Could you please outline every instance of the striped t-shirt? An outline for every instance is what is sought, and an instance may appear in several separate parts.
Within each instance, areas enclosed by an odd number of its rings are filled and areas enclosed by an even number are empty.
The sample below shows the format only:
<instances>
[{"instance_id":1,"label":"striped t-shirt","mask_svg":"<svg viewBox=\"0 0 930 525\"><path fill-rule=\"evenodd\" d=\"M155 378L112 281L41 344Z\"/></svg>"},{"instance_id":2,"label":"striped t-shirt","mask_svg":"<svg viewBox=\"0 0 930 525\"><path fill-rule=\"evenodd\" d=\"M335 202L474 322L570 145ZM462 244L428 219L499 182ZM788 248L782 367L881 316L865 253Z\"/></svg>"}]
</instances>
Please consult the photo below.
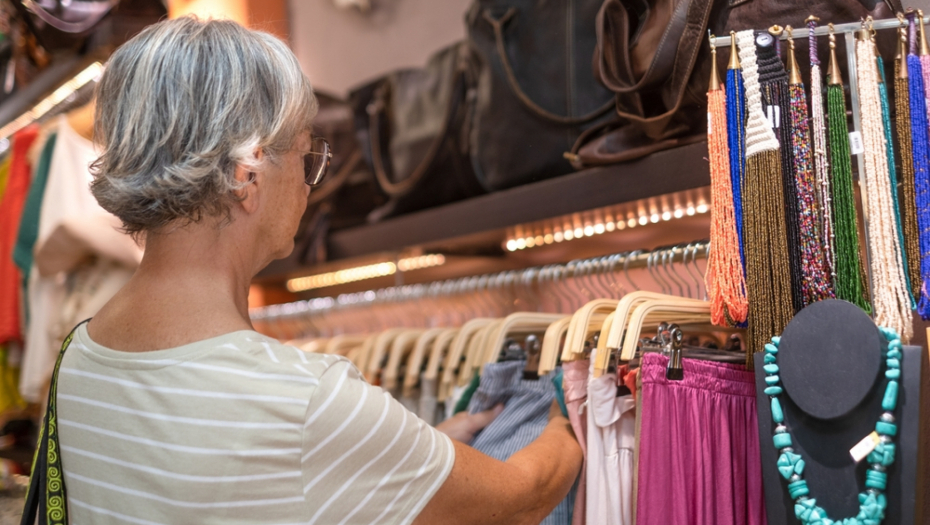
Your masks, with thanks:
<instances>
[{"instance_id":1,"label":"striped t-shirt","mask_svg":"<svg viewBox=\"0 0 930 525\"><path fill-rule=\"evenodd\" d=\"M308 354L251 331L241 331L168 350L134 353L109 350L89 340L85 324L79 327L61 365L57 403L62 460L72 523L196 524L406 524L412 522L448 476L455 459L450 439L411 414L379 387L368 385L354 365L340 356Z\"/></svg>"}]
</instances>

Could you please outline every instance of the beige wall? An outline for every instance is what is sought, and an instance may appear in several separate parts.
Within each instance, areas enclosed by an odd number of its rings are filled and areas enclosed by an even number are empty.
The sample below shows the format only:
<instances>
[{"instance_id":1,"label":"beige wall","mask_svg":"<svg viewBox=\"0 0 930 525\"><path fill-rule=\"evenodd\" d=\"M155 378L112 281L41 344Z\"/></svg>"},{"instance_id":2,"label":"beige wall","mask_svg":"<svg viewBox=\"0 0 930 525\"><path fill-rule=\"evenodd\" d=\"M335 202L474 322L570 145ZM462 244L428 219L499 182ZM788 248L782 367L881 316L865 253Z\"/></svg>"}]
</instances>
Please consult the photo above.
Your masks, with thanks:
<instances>
[{"instance_id":1,"label":"beige wall","mask_svg":"<svg viewBox=\"0 0 930 525\"><path fill-rule=\"evenodd\" d=\"M377 76L400 67L422 65L433 51L465 37L464 14L472 0L371 0L374 8L367 16L354 9L338 9L332 0L289 0L291 45L315 88L344 96L350 88Z\"/></svg>"}]
</instances>

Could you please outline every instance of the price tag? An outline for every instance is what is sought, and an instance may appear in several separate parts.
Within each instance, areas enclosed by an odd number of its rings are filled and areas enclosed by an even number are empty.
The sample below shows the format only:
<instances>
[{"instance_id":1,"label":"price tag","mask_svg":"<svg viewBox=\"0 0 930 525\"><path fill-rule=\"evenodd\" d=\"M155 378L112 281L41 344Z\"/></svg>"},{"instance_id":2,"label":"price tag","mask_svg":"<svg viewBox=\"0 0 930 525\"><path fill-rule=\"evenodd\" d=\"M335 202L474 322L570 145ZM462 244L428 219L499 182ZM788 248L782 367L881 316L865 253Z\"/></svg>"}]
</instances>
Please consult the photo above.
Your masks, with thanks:
<instances>
[{"instance_id":1,"label":"price tag","mask_svg":"<svg viewBox=\"0 0 930 525\"><path fill-rule=\"evenodd\" d=\"M851 154L855 155L857 154L861 154L864 152L864 148L861 133L858 131L854 131L849 133L849 137Z\"/></svg>"},{"instance_id":2,"label":"price tag","mask_svg":"<svg viewBox=\"0 0 930 525\"><path fill-rule=\"evenodd\" d=\"M873 431L853 447L849 452L856 463L860 462L872 452L880 441L878 433Z\"/></svg>"}]
</instances>

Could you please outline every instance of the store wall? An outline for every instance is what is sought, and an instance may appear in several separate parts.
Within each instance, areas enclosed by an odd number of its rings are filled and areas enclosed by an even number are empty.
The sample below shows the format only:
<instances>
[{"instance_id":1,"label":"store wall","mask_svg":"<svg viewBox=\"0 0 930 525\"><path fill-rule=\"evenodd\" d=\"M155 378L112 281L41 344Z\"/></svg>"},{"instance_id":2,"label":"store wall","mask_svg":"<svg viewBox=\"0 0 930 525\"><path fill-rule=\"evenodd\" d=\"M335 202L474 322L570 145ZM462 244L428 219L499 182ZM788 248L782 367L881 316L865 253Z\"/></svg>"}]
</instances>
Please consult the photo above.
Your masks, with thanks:
<instances>
[{"instance_id":1,"label":"store wall","mask_svg":"<svg viewBox=\"0 0 930 525\"><path fill-rule=\"evenodd\" d=\"M372 10L366 15L354 8L344 9L338 8L333 0L289 0L290 24L290 38L293 49L315 88L339 95L345 95L349 89L365 81L397 68L422 65L435 50L463 38L465 34L464 13L473 0L371 0Z\"/></svg>"}]
</instances>

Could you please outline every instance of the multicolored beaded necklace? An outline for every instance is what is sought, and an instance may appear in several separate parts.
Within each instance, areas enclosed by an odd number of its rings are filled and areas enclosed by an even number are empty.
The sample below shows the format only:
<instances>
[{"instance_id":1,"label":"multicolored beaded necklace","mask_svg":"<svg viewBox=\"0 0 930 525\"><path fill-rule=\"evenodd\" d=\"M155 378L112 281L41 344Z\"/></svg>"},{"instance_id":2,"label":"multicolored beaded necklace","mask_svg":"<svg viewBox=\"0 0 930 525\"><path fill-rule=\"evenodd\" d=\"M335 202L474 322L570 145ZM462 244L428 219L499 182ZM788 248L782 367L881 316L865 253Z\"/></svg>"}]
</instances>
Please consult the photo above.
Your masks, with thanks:
<instances>
[{"instance_id":1,"label":"multicolored beaded necklace","mask_svg":"<svg viewBox=\"0 0 930 525\"><path fill-rule=\"evenodd\" d=\"M828 519L826 510L816 505L816 499L809 497L809 490L803 476L805 462L792 448L792 438L785 423L784 413L779 398L783 391L780 381L777 359L780 337L773 337L770 343L765 345L764 367L766 387L764 393L770 397L772 418L776 425L773 437L773 442L780 455L777 461L778 471L788 482L787 486L791 499L795 501L794 509L797 519L806 525L879 525L883 519L887 501L883 493L887 485L887 469L893 464L895 457L895 445L892 438L897 434L894 413L897 405L902 354L902 343L898 335L893 329L878 327L888 346L883 351L886 366L885 375L887 381L882 402L883 413L876 425L875 430L880 439L867 458L871 468L866 472L865 491L859 494L860 510L856 517L837 520Z\"/></svg>"}]
</instances>

